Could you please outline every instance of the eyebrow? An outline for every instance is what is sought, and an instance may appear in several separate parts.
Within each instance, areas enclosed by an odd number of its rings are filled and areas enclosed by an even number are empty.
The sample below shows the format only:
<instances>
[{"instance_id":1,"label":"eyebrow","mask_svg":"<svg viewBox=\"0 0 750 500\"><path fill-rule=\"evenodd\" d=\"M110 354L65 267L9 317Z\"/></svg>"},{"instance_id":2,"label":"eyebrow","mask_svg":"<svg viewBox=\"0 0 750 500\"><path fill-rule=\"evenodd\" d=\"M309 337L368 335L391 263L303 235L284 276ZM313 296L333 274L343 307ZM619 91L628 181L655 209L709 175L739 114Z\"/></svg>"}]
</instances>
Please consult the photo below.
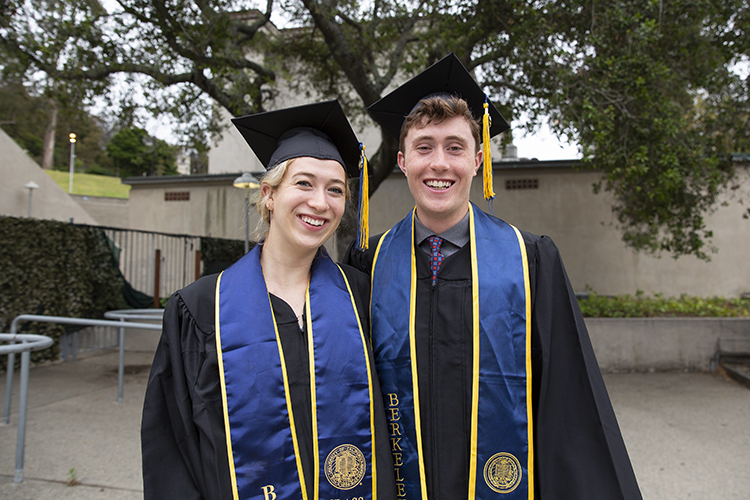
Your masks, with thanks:
<instances>
[{"instance_id":1,"label":"eyebrow","mask_svg":"<svg viewBox=\"0 0 750 500\"><path fill-rule=\"evenodd\" d=\"M463 144L468 144L468 140L461 136L456 135L452 135L445 138L446 141L452 141L459 142ZM433 135L425 134L422 135L415 136L411 143L423 140L435 140L435 137Z\"/></svg>"},{"instance_id":2,"label":"eyebrow","mask_svg":"<svg viewBox=\"0 0 750 500\"><path fill-rule=\"evenodd\" d=\"M318 176L310 172L304 171L300 171L295 173L292 177L296 177L301 176L309 177L313 179L318 179ZM335 183L345 185L346 181L339 178L331 178L330 181Z\"/></svg>"}]
</instances>

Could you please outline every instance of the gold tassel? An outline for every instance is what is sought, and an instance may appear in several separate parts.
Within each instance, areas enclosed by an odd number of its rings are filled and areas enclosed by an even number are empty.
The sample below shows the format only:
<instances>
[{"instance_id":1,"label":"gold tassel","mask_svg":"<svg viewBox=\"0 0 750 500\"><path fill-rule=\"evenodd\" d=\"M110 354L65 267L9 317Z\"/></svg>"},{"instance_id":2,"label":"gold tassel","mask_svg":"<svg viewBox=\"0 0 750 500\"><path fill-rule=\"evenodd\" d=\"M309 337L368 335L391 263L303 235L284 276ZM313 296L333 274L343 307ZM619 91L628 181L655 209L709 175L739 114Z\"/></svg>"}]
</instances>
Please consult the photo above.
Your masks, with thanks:
<instances>
[{"instance_id":1,"label":"gold tassel","mask_svg":"<svg viewBox=\"0 0 750 500\"><path fill-rule=\"evenodd\" d=\"M492 167L492 163L490 143L490 135L489 131L491 124L487 100L485 99L484 105L483 125L483 129L482 133L483 137L483 180L484 196L485 200L489 200L494 199L495 195L493 188Z\"/></svg>"},{"instance_id":2,"label":"gold tassel","mask_svg":"<svg viewBox=\"0 0 750 500\"><path fill-rule=\"evenodd\" d=\"M361 152L360 167L359 212L358 235L358 248L365 251L369 246L369 189L368 164L365 152L365 148L364 144L360 143Z\"/></svg>"}]
</instances>

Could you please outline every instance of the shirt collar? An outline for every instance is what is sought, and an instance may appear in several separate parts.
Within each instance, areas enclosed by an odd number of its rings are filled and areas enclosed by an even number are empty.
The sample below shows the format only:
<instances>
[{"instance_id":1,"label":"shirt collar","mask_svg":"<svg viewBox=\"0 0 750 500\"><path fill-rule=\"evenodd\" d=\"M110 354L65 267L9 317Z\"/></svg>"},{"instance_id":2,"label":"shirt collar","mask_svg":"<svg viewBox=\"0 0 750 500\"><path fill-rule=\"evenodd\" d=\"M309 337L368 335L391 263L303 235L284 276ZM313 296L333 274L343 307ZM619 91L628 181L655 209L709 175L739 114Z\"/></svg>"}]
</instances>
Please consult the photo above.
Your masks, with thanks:
<instances>
[{"instance_id":1,"label":"shirt collar","mask_svg":"<svg viewBox=\"0 0 750 500\"><path fill-rule=\"evenodd\" d=\"M456 224L441 234L434 233L419 221L418 217L415 217L415 239L418 246L426 239L433 235L439 236L461 249L465 244L469 242L470 237L469 216L468 210L466 215Z\"/></svg>"}]
</instances>

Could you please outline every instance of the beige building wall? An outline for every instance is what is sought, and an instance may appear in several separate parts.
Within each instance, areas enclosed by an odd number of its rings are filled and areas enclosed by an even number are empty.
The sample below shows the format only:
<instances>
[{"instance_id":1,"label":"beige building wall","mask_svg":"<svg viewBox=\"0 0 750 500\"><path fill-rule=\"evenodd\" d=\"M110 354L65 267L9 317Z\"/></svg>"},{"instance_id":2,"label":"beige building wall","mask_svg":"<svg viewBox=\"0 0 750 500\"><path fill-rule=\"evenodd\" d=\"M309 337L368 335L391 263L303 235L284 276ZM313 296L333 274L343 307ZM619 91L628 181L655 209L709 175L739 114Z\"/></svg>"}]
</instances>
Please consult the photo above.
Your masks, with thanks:
<instances>
[{"instance_id":1,"label":"beige building wall","mask_svg":"<svg viewBox=\"0 0 750 500\"><path fill-rule=\"evenodd\" d=\"M660 257L636 252L625 246L610 207L611 199L609 193L593 194L591 185L600 178L596 172L572 170L570 161L554 162L520 162L512 164L496 163L494 174L494 214L524 231L550 236L559 248L574 290L585 293L589 288L600 294L635 294L639 289L647 293L661 293L667 296L691 295L736 297L750 292L750 266L746 252L750 245L750 221L741 217L748 207L741 202L743 191L746 199L750 189L750 176L746 167L738 169L740 188L723 197L726 204L707 217L707 225L714 233L713 243L718 249L709 263L690 256L676 259L667 254ZM371 199L371 235L383 232L412 209L414 202L402 173L398 172L391 175L379 188ZM489 211L482 194L481 178L477 177L472 186L471 200L485 211ZM536 181L536 188L506 189L506 181L516 181L515 186L533 186Z\"/></svg>"},{"instance_id":2,"label":"beige building wall","mask_svg":"<svg viewBox=\"0 0 750 500\"><path fill-rule=\"evenodd\" d=\"M131 178L123 179L124 183L131 185L128 228L135 229L198 236L209 236L241 240L245 238L245 207L246 191L233 187L233 181L240 173L229 174ZM249 226L251 230L250 239L255 240L253 232L258 222L258 215L253 204L257 190L250 190Z\"/></svg>"},{"instance_id":3,"label":"beige building wall","mask_svg":"<svg viewBox=\"0 0 750 500\"><path fill-rule=\"evenodd\" d=\"M117 228L128 228L128 218L129 200L126 198L117 198L93 196L71 195L69 197L73 200L95 219L99 225Z\"/></svg>"},{"instance_id":4,"label":"beige building wall","mask_svg":"<svg viewBox=\"0 0 750 500\"><path fill-rule=\"evenodd\" d=\"M496 163L494 174L494 214L522 230L551 237L559 248L574 290L582 293L590 289L600 294L634 294L639 290L671 296L688 295L736 297L750 292L750 268L746 254L750 244L750 221L741 217L747 209L740 201L750 190L750 176L746 168L739 169L739 188L725 197L726 204L707 217L708 228L714 231L713 245L719 248L708 263L692 257L653 256L633 251L625 246L610 207L610 196L606 193L593 195L592 185L600 175L594 172L573 170L571 161L545 162ZM243 240L245 234L244 211L245 193L231 185L239 173L215 175L155 178L132 178L124 181L132 186L130 193L129 228L180 234L201 235ZM407 214L415 206L404 176L397 170L382 184L371 199L370 214L370 235L382 233ZM487 212L487 203L482 199L481 179L477 176L472 187L472 201ZM250 206L250 240L255 241L259 235L253 232L259 220L255 208ZM170 198L179 198L189 192L189 201L166 201ZM508 181L525 188L505 189Z\"/></svg>"}]
</instances>

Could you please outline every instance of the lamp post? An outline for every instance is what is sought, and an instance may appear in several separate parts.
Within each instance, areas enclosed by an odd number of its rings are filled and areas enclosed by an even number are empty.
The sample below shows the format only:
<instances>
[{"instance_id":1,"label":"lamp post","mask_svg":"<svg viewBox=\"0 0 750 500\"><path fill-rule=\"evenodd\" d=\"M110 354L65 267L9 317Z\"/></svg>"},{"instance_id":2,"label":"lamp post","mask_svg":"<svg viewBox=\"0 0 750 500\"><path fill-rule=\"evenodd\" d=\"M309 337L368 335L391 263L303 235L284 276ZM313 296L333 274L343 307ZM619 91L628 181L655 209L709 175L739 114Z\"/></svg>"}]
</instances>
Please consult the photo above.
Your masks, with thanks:
<instances>
[{"instance_id":1,"label":"lamp post","mask_svg":"<svg viewBox=\"0 0 750 500\"><path fill-rule=\"evenodd\" d=\"M28 211L28 217L30 218L32 214L32 196L33 190L39 188L39 185L33 181L31 181L23 186L29 190Z\"/></svg>"},{"instance_id":2,"label":"lamp post","mask_svg":"<svg viewBox=\"0 0 750 500\"><path fill-rule=\"evenodd\" d=\"M76 135L75 133L69 133L69 140L71 144L70 154L69 177L69 194L72 194L73 184L74 165L75 151Z\"/></svg>"},{"instance_id":3,"label":"lamp post","mask_svg":"<svg viewBox=\"0 0 750 500\"><path fill-rule=\"evenodd\" d=\"M151 176L155 176L155 154L157 142L157 138L149 135L142 139L143 143L151 149L150 153L152 158L150 174Z\"/></svg>"},{"instance_id":4,"label":"lamp post","mask_svg":"<svg viewBox=\"0 0 750 500\"><path fill-rule=\"evenodd\" d=\"M235 179L233 183L234 187L246 190L245 203L245 238L244 253L247 254L249 250L249 200L250 190L259 188L260 186L255 177L250 172L243 172L241 176Z\"/></svg>"}]
</instances>

